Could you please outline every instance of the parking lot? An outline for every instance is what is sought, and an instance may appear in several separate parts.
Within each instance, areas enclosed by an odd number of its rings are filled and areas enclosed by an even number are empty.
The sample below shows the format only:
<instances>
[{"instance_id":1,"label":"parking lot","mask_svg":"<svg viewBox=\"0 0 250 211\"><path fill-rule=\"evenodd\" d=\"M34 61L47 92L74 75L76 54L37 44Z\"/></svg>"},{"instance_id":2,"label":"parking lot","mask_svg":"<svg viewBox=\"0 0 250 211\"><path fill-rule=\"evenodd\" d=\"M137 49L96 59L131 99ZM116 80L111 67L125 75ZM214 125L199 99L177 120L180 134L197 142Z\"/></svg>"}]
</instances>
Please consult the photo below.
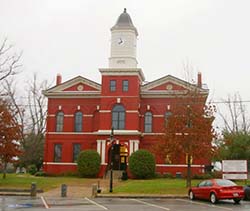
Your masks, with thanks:
<instances>
[{"instance_id":1,"label":"parking lot","mask_svg":"<svg viewBox=\"0 0 250 211\"><path fill-rule=\"evenodd\" d=\"M162 210L187 211L201 211L228 210L235 211L239 210L244 211L250 211L250 201L242 201L239 205L235 205L232 201L222 201L215 205L210 204L209 202L203 201L191 201L187 199L178 199L156 198L100 198L67 198L59 198L39 197L35 198L25 197L0 197L0 203L1 211L18 210L32 210L36 211L49 209L50 210L59 210L64 211L68 210L97 211L103 210L120 211L130 211L134 210L138 211L143 210L158 211Z\"/></svg>"}]
</instances>

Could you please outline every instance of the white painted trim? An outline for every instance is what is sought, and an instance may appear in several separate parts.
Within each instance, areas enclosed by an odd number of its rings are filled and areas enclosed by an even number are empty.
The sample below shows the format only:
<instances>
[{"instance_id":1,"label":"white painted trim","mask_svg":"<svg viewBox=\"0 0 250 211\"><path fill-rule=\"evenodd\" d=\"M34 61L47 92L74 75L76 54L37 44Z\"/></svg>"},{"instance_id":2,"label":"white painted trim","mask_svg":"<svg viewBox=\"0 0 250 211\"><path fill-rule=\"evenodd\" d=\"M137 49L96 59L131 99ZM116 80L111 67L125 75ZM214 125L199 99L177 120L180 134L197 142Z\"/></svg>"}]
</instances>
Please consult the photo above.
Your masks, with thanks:
<instances>
[{"instance_id":1,"label":"white painted trim","mask_svg":"<svg viewBox=\"0 0 250 211\"><path fill-rule=\"evenodd\" d=\"M141 135L141 132L137 130L114 130L114 135ZM112 130L99 130L96 132L94 132L94 134L99 135L110 135L111 131Z\"/></svg>"},{"instance_id":2,"label":"white painted trim","mask_svg":"<svg viewBox=\"0 0 250 211\"><path fill-rule=\"evenodd\" d=\"M47 114L47 117L56 117L56 115L54 114Z\"/></svg>"},{"instance_id":3,"label":"white painted trim","mask_svg":"<svg viewBox=\"0 0 250 211\"><path fill-rule=\"evenodd\" d=\"M64 117L74 117L74 115L72 114L64 114Z\"/></svg>"},{"instance_id":4,"label":"white painted trim","mask_svg":"<svg viewBox=\"0 0 250 211\"><path fill-rule=\"evenodd\" d=\"M92 114L84 114L83 117L94 117L94 115Z\"/></svg>"},{"instance_id":5,"label":"white painted trim","mask_svg":"<svg viewBox=\"0 0 250 211\"><path fill-rule=\"evenodd\" d=\"M96 132L48 132L45 134L58 135L95 135Z\"/></svg>"},{"instance_id":6,"label":"white painted trim","mask_svg":"<svg viewBox=\"0 0 250 211\"><path fill-rule=\"evenodd\" d=\"M142 133L143 136L148 135L152 135L150 136L155 135L153 136L158 135L156 136L160 135L164 135L166 133Z\"/></svg>"},{"instance_id":7,"label":"white painted trim","mask_svg":"<svg viewBox=\"0 0 250 211\"><path fill-rule=\"evenodd\" d=\"M111 113L111 110L99 110L100 113Z\"/></svg>"},{"instance_id":8,"label":"white painted trim","mask_svg":"<svg viewBox=\"0 0 250 211\"><path fill-rule=\"evenodd\" d=\"M77 165L77 163L61 162L43 162L44 165Z\"/></svg>"},{"instance_id":9,"label":"white painted trim","mask_svg":"<svg viewBox=\"0 0 250 211\"><path fill-rule=\"evenodd\" d=\"M137 110L126 110L126 113L139 113L139 111Z\"/></svg>"},{"instance_id":10,"label":"white painted trim","mask_svg":"<svg viewBox=\"0 0 250 211\"><path fill-rule=\"evenodd\" d=\"M187 167L187 164L156 164L156 166L163 167ZM202 168L206 167L204 166L206 165L191 165L191 167Z\"/></svg>"},{"instance_id":11,"label":"white painted trim","mask_svg":"<svg viewBox=\"0 0 250 211\"><path fill-rule=\"evenodd\" d=\"M160 117L161 118L165 116L163 115L153 115L153 117Z\"/></svg>"}]
</instances>

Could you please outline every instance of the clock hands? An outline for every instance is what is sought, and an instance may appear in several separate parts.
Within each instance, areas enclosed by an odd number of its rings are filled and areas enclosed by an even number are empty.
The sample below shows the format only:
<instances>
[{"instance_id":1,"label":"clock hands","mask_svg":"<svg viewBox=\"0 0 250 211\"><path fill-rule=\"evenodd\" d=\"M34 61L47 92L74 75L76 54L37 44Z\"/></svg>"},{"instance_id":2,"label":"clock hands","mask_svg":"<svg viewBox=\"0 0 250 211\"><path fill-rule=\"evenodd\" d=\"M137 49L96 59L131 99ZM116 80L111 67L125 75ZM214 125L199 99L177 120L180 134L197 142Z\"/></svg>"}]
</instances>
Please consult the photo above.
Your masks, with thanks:
<instances>
[{"instance_id":1,"label":"clock hands","mask_svg":"<svg viewBox=\"0 0 250 211\"><path fill-rule=\"evenodd\" d=\"M121 44L124 42L120 37L118 42L119 46Z\"/></svg>"}]
</instances>

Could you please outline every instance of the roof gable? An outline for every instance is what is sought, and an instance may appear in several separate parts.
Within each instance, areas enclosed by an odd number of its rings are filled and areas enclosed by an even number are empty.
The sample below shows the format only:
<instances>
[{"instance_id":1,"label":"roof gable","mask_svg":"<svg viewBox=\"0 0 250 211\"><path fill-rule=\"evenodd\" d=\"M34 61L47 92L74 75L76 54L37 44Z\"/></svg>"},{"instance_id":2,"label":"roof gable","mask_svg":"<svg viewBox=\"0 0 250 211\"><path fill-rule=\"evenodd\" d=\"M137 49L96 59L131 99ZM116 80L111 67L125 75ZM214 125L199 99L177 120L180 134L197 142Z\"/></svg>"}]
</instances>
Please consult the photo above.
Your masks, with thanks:
<instances>
[{"instance_id":1,"label":"roof gable","mask_svg":"<svg viewBox=\"0 0 250 211\"><path fill-rule=\"evenodd\" d=\"M174 94L172 93L179 94L185 94L187 91L192 90L196 90L198 89L200 93L207 94L208 94L208 89L206 89L199 87L195 84L190 83L170 75L168 75L166 76L161 78L154 81L148 83L142 86L141 89L142 94L146 94L144 93L151 94L160 94L158 93L165 94Z\"/></svg>"},{"instance_id":2,"label":"roof gable","mask_svg":"<svg viewBox=\"0 0 250 211\"><path fill-rule=\"evenodd\" d=\"M101 89L101 85L95 82L85 78L81 76L78 76L74 78L64 82L60 84L48 89L43 92L46 96L57 95L72 95L70 94L79 95L77 94L81 95L93 93L100 93Z\"/></svg>"}]
</instances>

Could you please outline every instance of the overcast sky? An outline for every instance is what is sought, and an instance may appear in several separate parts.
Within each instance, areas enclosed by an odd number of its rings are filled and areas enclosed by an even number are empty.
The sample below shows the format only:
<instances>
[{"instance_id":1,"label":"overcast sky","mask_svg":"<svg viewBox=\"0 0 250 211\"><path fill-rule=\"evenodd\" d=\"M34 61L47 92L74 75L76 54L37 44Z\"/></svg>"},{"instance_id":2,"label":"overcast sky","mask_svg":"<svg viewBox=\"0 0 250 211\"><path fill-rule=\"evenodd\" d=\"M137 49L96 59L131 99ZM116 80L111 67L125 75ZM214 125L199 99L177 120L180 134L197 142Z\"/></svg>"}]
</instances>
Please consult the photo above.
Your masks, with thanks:
<instances>
[{"instance_id":1,"label":"overcast sky","mask_svg":"<svg viewBox=\"0 0 250 211\"><path fill-rule=\"evenodd\" d=\"M193 73L195 81L197 71L202 71L203 82L207 84L210 90L210 97L216 101L238 92L244 100L249 100L250 82L250 0L111 0L0 0L0 39L8 38L9 43L14 44L16 52L23 51L21 63L23 64L21 76L25 79L31 76L36 71L41 79L55 80L56 73L61 73L64 81L79 75L100 83L100 75L98 68L108 67L108 59L110 55L110 29L115 23L119 16L125 7L139 33L137 49L139 67L143 69L147 81L151 81L169 74L184 79L183 62L190 62L194 68Z\"/></svg>"}]
</instances>

